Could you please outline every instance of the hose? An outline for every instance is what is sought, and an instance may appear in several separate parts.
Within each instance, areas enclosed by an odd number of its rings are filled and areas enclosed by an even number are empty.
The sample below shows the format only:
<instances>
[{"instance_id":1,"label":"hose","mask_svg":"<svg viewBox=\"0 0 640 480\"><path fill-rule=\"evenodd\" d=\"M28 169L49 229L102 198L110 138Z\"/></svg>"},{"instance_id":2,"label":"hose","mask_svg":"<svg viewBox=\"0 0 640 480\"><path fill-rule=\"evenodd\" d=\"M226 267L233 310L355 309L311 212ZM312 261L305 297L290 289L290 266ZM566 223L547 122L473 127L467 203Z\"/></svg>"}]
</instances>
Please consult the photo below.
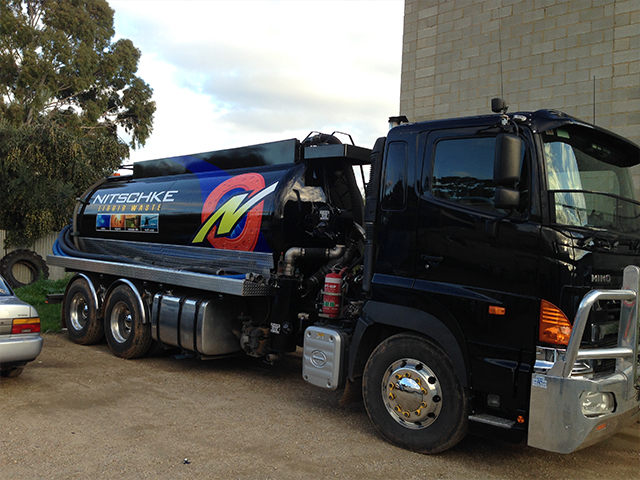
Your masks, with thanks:
<instances>
[{"instance_id":1,"label":"hose","mask_svg":"<svg viewBox=\"0 0 640 480\"><path fill-rule=\"evenodd\" d=\"M54 244L53 251L55 255L80 258L103 261L115 262L129 264L143 264L145 263L130 258L85 252L78 250L75 246L71 238L71 225L68 225L62 229Z\"/></svg>"}]
</instances>

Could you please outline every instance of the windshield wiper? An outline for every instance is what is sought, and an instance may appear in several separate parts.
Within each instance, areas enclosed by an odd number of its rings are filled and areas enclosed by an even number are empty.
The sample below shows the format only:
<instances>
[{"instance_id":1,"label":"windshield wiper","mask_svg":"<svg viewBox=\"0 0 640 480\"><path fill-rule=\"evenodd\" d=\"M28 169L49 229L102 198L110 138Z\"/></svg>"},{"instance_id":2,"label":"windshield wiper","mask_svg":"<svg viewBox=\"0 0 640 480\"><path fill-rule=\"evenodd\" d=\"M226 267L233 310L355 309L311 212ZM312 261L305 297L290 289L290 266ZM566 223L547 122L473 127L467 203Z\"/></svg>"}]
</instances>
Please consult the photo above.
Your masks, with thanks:
<instances>
[{"instance_id":1,"label":"windshield wiper","mask_svg":"<svg viewBox=\"0 0 640 480\"><path fill-rule=\"evenodd\" d=\"M640 206L640 201L630 198L611 193L599 191L590 190L572 189L556 189L548 191L551 193L577 193L597 195L604 196L631 203Z\"/></svg>"}]
</instances>

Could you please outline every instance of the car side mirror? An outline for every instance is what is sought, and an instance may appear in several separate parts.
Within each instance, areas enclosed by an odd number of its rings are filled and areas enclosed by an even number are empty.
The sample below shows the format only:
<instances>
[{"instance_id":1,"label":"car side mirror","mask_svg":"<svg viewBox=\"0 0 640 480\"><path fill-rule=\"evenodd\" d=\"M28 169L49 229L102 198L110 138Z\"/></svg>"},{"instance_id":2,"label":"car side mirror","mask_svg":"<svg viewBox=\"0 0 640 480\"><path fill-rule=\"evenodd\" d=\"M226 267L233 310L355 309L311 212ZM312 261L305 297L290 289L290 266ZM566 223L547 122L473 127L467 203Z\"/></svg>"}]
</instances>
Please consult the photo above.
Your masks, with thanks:
<instances>
[{"instance_id":1,"label":"car side mirror","mask_svg":"<svg viewBox=\"0 0 640 480\"><path fill-rule=\"evenodd\" d=\"M521 178L522 146L522 141L515 135L502 133L496 137L493 180L496 187L494 202L496 208L508 210L512 210L518 207L520 202L520 193L516 187Z\"/></svg>"}]
</instances>

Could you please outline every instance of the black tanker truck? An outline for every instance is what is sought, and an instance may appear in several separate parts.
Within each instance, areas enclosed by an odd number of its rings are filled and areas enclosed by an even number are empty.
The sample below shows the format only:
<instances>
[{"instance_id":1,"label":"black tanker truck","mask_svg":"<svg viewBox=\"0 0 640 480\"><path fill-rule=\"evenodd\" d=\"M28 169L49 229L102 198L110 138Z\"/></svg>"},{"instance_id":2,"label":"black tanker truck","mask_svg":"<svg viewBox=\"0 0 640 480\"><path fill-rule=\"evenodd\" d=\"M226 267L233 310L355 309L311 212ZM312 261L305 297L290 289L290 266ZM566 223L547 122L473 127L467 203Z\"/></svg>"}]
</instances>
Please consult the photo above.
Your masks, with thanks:
<instances>
[{"instance_id":1,"label":"black tanker truck","mask_svg":"<svg viewBox=\"0 0 640 480\"><path fill-rule=\"evenodd\" d=\"M639 146L612 133L556 111L508 114L503 101L495 100L492 115L411 123L394 116L395 126L369 150L342 142L334 135L314 133L306 138L136 163L131 174L107 178L79 197L72 224L62 232L48 262L74 273L63 299L63 321L73 342L88 345L106 339L115 356L133 359L163 348L176 348L205 359L247 354L271 362L300 348L303 378L317 387L361 394L370 419L381 436L397 446L432 454L454 446L468 432L568 454L614 434L639 419L637 295L640 275L640 203L635 198L631 169L640 163ZM357 179L371 168L364 201Z\"/></svg>"}]
</instances>

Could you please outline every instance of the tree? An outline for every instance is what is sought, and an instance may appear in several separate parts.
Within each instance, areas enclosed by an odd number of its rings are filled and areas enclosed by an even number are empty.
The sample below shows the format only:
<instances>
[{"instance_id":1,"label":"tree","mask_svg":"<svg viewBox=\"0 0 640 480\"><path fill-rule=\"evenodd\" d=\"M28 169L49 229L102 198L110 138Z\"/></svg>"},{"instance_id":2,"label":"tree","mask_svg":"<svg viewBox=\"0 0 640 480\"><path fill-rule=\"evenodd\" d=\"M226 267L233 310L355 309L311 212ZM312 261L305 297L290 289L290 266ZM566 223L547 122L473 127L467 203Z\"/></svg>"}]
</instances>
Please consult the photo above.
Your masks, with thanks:
<instances>
[{"instance_id":1,"label":"tree","mask_svg":"<svg viewBox=\"0 0 640 480\"><path fill-rule=\"evenodd\" d=\"M9 245L27 245L47 234L62 228L71 219L76 197L99 179L110 175L128 153L126 143L114 142L111 137L90 135L78 136L70 130L52 123L14 126L0 119L0 177L4 193L0 197L0 224L7 232L5 243Z\"/></svg>"},{"instance_id":2,"label":"tree","mask_svg":"<svg viewBox=\"0 0 640 480\"><path fill-rule=\"evenodd\" d=\"M6 193L0 200L0 228L7 230L7 244L28 244L50 231L61 228L71 215L74 198L99 178L114 171L128 155L129 149L143 145L151 133L155 103L151 100L152 89L136 75L140 53L130 40L121 39L114 42L113 11L105 0L0 0L0 177ZM117 135L119 126L130 138L128 144Z\"/></svg>"}]
</instances>

